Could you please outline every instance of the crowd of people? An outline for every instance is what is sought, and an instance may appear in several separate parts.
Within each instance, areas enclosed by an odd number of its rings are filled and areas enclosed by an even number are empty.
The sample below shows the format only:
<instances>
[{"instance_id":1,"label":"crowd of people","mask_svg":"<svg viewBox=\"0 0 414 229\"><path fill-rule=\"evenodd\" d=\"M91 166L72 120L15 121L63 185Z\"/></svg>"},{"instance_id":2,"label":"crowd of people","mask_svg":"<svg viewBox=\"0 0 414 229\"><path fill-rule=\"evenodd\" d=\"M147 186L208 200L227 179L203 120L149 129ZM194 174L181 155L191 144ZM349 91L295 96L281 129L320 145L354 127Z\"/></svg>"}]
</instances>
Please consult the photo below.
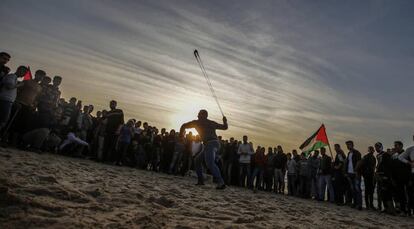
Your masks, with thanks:
<instances>
[{"instance_id":1,"label":"crowd of people","mask_svg":"<svg viewBox=\"0 0 414 229\"><path fill-rule=\"evenodd\" d=\"M117 101L110 101L108 110L97 111L93 116L94 106L82 104L80 99L73 97L66 101L61 95L59 87L62 81L61 76L49 77L44 70L36 70L33 79L19 80L29 72L29 67L19 66L13 74L6 65L12 56L2 51L0 55L0 134L2 144L36 152L49 152L76 157L80 157L121 166L129 166L145 170L185 176L190 174L194 167L194 158L205 150L206 140L190 132L184 135L174 130L159 129L136 119L124 120L123 111L117 107ZM352 141L346 141L346 151L338 144L334 144L335 158L331 157L324 147L310 153L293 150L287 154L281 146L267 148L260 146L254 147L245 135L241 141L232 138L223 140L219 135L217 139L220 145L216 147L215 157L207 163L214 163L218 170L210 173L221 173L220 177L226 185L232 185L257 190L323 201L329 201L338 205L345 205L362 210L364 195L366 209L384 212L391 214L412 215L414 208L414 147L410 147L405 150L401 141L395 141L393 148L385 149L379 141L368 148L364 156L355 148ZM227 121L223 119L223 129L227 129ZM199 180L198 185L204 185L203 181ZM361 187L364 183L364 194Z\"/></svg>"}]
</instances>

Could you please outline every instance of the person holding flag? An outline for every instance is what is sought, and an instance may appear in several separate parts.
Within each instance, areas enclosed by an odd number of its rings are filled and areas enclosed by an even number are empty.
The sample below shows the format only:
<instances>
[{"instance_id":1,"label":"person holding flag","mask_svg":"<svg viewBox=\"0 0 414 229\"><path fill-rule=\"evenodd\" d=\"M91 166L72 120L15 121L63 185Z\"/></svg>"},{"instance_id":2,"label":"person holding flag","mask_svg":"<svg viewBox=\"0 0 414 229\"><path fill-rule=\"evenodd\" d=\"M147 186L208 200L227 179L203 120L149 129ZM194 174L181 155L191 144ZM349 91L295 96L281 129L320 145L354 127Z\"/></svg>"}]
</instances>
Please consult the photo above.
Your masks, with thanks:
<instances>
[{"instance_id":1,"label":"person holding flag","mask_svg":"<svg viewBox=\"0 0 414 229\"><path fill-rule=\"evenodd\" d=\"M15 102L13 106L11 114L13 114L12 118L9 123L9 131L13 139L17 140L19 136L21 136L26 132L32 127L33 116L36 110L37 102L38 97L42 90L41 86L39 84L46 75L45 71L41 70L37 70L35 73L35 77L36 78L32 79L32 74L29 67L27 67L28 71L26 73L23 77L22 86L17 89L17 94Z\"/></svg>"}]
</instances>

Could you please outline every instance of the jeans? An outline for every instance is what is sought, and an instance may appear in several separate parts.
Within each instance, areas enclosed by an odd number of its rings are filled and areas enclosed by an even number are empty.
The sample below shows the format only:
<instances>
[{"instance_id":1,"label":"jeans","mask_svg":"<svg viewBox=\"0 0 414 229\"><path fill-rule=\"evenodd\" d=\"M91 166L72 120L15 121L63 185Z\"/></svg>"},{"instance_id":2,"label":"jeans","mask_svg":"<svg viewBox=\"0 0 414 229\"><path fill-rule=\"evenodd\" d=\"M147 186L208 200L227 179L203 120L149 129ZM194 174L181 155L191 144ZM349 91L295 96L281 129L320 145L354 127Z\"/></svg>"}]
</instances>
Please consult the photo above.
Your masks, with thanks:
<instances>
[{"instance_id":1,"label":"jeans","mask_svg":"<svg viewBox=\"0 0 414 229\"><path fill-rule=\"evenodd\" d=\"M254 172L253 170L253 175L252 177L250 186L253 187L260 189L262 188L262 184L264 175L264 168L259 167L255 167ZM256 177L257 177L255 186L254 185L254 181Z\"/></svg>"},{"instance_id":2,"label":"jeans","mask_svg":"<svg viewBox=\"0 0 414 229\"><path fill-rule=\"evenodd\" d=\"M300 177L299 175L299 195L304 198L309 198L310 192L310 182L311 178L310 177L301 175Z\"/></svg>"},{"instance_id":3,"label":"jeans","mask_svg":"<svg viewBox=\"0 0 414 229\"><path fill-rule=\"evenodd\" d=\"M319 178L319 200L324 200L325 198L325 192L326 188L328 188L329 196L329 200L330 202L334 202L334 191L331 179L331 175L320 175Z\"/></svg>"},{"instance_id":4,"label":"jeans","mask_svg":"<svg viewBox=\"0 0 414 229\"><path fill-rule=\"evenodd\" d=\"M224 183L224 182L219 169L215 162L216 153L217 153L220 147L220 145L219 141L215 140L213 141L208 141L205 145L204 149L196 156L195 161L195 167L196 171L199 181L203 181L202 167L203 161L204 161L219 185L225 184Z\"/></svg>"},{"instance_id":5,"label":"jeans","mask_svg":"<svg viewBox=\"0 0 414 229\"><path fill-rule=\"evenodd\" d=\"M319 182L318 175L316 175L311 177L311 196L316 199L318 199L319 191Z\"/></svg>"},{"instance_id":6,"label":"jeans","mask_svg":"<svg viewBox=\"0 0 414 229\"><path fill-rule=\"evenodd\" d=\"M251 168L250 163L239 163L239 184L241 187L245 187L246 185L246 175L247 177L247 185L250 185L251 183Z\"/></svg>"},{"instance_id":7,"label":"jeans","mask_svg":"<svg viewBox=\"0 0 414 229\"><path fill-rule=\"evenodd\" d=\"M281 169L275 169L274 176L274 191L280 193L284 193L285 183L285 171L284 171Z\"/></svg>"},{"instance_id":8,"label":"jeans","mask_svg":"<svg viewBox=\"0 0 414 229\"><path fill-rule=\"evenodd\" d=\"M183 153L181 152L174 152L173 156L169 169L169 173L172 174L176 174L178 170L182 157Z\"/></svg>"},{"instance_id":9,"label":"jeans","mask_svg":"<svg viewBox=\"0 0 414 229\"><path fill-rule=\"evenodd\" d=\"M362 197L361 182L361 178L356 176L355 174L349 174L348 172L348 180L350 188L350 196L353 201L353 205L357 207L362 207Z\"/></svg>"}]
</instances>

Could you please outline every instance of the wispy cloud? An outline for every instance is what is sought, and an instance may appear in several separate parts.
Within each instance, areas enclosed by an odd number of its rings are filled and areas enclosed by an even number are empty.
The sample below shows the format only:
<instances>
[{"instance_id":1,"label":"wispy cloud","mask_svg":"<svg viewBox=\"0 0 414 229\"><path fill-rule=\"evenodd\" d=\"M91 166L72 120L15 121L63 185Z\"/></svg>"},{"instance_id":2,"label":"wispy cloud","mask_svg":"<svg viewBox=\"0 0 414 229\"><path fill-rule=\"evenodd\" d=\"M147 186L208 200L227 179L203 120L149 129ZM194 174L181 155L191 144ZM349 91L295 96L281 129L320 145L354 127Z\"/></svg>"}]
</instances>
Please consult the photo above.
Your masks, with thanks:
<instances>
[{"instance_id":1,"label":"wispy cloud","mask_svg":"<svg viewBox=\"0 0 414 229\"><path fill-rule=\"evenodd\" d=\"M192 54L194 47L199 50L231 126L229 131L220 133L227 137L248 134L257 144L268 145L283 144L289 149L296 147L323 122L327 125L332 142L342 142L350 137L363 147L380 139L388 143L397 138L408 140L413 121L413 109L408 100L414 93L410 88L414 80L406 74L412 71L413 52L394 52L402 48L413 51L414 45L405 38L408 29L413 36L411 9L414 5L401 2L393 3L375 1L371 4L355 2L337 5L305 2L298 4L287 1L271 1L258 4L247 1L221 2L166 1L162 2L125 1L120 2L100 1L5 1L2 7L0 25L3 29L0 41L4 49L13 53L12 66L31 64L32 68L44 68L50 75L58 74L64 77L64 96L76 96L88 103L95 103L99 109L106 108L109 99L117 99L121 108L125 110L128 116L148 121L160 127L179 128L179 122L196 116L197 109L208 108L214 120L221 118ZM390 31L395 32L393 37L384 36ZM393 27L397 25L403 28L398 31ZM383 47L384 52L376 52Z\"/></svg>"}]
</instances>

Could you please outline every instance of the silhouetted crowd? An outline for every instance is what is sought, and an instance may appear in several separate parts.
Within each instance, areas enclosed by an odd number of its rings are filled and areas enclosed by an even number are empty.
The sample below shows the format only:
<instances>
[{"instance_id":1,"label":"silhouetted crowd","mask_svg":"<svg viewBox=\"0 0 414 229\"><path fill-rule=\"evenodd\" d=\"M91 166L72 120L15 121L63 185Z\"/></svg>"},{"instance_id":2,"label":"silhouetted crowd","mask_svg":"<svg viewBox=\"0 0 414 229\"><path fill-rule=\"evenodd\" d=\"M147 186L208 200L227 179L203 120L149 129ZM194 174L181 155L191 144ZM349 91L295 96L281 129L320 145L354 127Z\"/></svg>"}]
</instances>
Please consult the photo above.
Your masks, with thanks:
<instances>
[{"instance_id":1,"label":"silhouetted crowd","mask_svg":"<svg viewBox=\"0 0 414 229\"><path fill-rule=\"evenodd\" d=\"M22 65L12 74L6 65L11 58L8 53L2 52L0 58L0 135L3 146L11 146L40 153L47 152L89 159L121 166L128 166L151 171L185 176L191 174L195 156L203 150L203 144L198 135L188 134L182 138L175 130L160 129L135 119L125 121L123 111L117 107L117 101L110 101L108 110L97 111L96 116L92 115L94 105L83 105L81 100L73 97L66 101L61 95L59 87L62 81L61 76L49 77L44 70L36 70L33 79L18 80L26 76L29 69ZM247 136L243 136L242 142L232 138L225 140L219 137L221 147L215 158L226 184L275 193L312 199L319 201L329 201L338 205L347 205L362 210L364 196L366 209L375 210L395 215L412 215L414 208L414 147L404 148L402 142L396 140L393 147L384 151L383 145L379 142L367 149L367 154L363 155L355 149L352 141L346 141L347 154L338 143L334 145L335 159L328 155L324 147L309 154L304 152L299 153L295 150L286 154L281 146L265 148L260 146L254 148Z\"/></svg>"}]
</instances>

